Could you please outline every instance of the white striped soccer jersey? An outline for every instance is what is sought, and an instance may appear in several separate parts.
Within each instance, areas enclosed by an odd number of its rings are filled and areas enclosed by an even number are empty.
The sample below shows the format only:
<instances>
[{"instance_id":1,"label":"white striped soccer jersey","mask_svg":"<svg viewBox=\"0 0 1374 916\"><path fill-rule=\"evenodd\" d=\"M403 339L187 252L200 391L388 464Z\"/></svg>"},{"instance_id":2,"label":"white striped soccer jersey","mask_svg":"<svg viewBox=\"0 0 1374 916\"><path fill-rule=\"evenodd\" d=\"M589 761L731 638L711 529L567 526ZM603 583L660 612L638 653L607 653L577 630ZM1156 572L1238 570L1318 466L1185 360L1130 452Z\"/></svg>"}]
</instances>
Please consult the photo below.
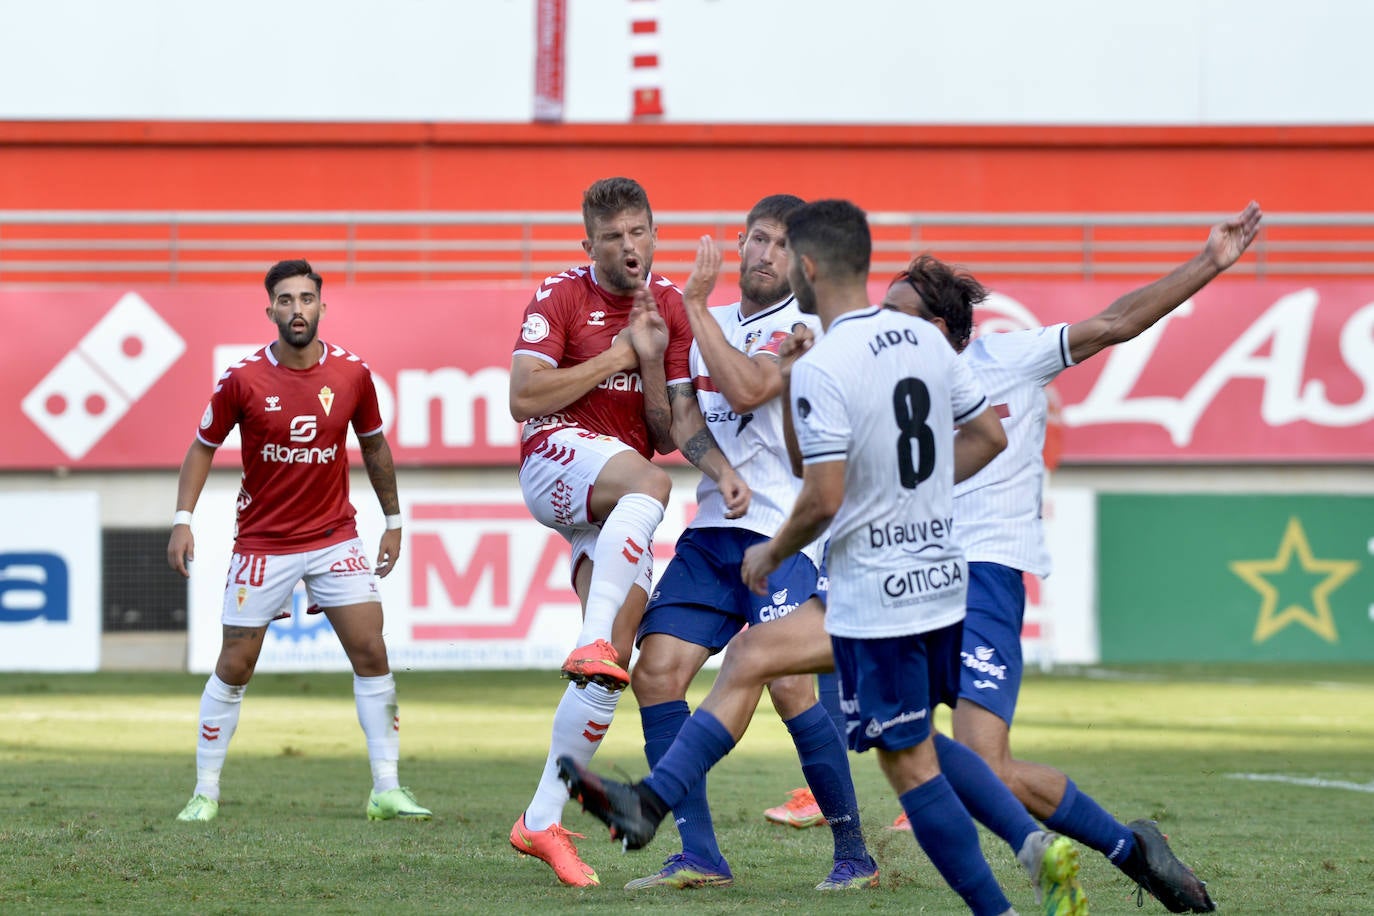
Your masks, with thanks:
<instances>
[{"instance_id":1,"label":"white striped soccer jersey","mask_svg":"<svg viewBox=\"0 0 1374 916\"><path fill-rule=\"evenodd\" d=\"M953 502L953 428L983 411L988 403L973 375L933 324L898 312L871 307L846 313L834 321L823 338L793 366L791 392L794 425L805 464L846 460L844 500L830 527L829 578L826 628L831 634L851 638L882 638L928 632L964 618L968 571L955 524Z\"/></svg>"},{"instance_id":2,"label":"white striped soccer jersey","mask_svg":"<svg viewBox=\"0 0 1374 916\"><path fill-rule=\"evenodd\" d=\"M977 338L963 351L962 362L969 367L1002 420L1009 445L989 465L955 487L955 514L959 538L969 562L994 562L1043 577L1051 572L1051 560L1044 539L1041 509L1045 471L1043 452L1048 404L1044 388L1073 363L1069 351L1067 323L1044 328L997 333Z\"/></svg>"},{"instance_id":3,"label":"white striped soccer jersey","mask_svg":"<svg viewBox=\"0 0 1374 916\"><path fill-rule=\"evenodd\" d=\"M801 483L792 473L783 436L781 399L776 398L744 414L737 414L715 385L695 340L688 356L699 405L709 429L726 458L750 487L753 495L746 515L738 519L726 519L724 501L715 482L703 475L697 490L698 511L690 527L740 527L768 536L775 534L791 510ZM791 297L746 318L741 315L738 303L709 310L731 345L752 358L764 353L776 357L782 342L801 324L811 328L820 336L819 320L801 312ZM814 545L804 551L814 562L818 562Z\"/></svg>"}]
</instances>

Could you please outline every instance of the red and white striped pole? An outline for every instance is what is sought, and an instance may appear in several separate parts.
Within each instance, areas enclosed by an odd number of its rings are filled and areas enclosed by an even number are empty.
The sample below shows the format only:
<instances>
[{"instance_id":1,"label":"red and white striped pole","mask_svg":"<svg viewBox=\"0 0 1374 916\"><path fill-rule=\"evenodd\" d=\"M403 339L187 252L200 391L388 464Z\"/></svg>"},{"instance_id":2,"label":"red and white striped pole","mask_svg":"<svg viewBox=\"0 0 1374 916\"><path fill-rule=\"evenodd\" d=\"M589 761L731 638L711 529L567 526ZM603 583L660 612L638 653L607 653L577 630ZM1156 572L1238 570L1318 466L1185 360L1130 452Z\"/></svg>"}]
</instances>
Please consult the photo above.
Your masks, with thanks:
<instances>
[{"instance_id":1,"label":"red and white striped pole","mask_svg":"<svg viewBox=\"0 0 1374 916\"><path fill-rule=\"evenodd\" d=\"M536 43L534 117L535 122L556 123L563 121L564 87L564 38L566 19L566 0L538 0L536 7Z\"/></svg>"},{"instance_id":2,"label":"red and white striped pole","mask_svg":"<svg viewBox=\"0 0 1374 916\"><path fill-rule=\"evenodd\" d=\"M632 73L631 77L632 97L632 120L651 120L663 117L664 111L659 66L659 39L658 0L629 0L631 12L630 35Z\"/></svg>"}]
</instances>

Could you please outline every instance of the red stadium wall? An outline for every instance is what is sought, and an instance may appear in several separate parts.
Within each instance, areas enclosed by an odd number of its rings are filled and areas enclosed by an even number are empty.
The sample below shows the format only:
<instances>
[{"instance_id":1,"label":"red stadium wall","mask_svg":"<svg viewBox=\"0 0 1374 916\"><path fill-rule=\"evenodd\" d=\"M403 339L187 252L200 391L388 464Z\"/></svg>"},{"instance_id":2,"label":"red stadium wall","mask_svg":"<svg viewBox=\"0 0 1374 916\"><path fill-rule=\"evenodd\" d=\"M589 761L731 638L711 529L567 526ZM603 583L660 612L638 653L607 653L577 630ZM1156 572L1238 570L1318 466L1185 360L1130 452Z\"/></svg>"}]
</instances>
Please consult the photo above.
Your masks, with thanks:
<instances>
[{"instance_id":1,"label":"red stadium wall","mask_svg":"<svg viewBox=\"0 0 1374 916\"><path fill-rule=\"evenodd\" d=\"M0 209L341 210L572 210L586 184L607 174L629 174L644 183L657 210L744 210L761 194L784 189L806 196L847 196L869 209L948 211L1229 211L1257 198L1269 212L1374 211L1374 127L1101 128L1089 127L862 127L827 126L343 124L149 122L0 122Z\"/></svg>"}]
</instances>

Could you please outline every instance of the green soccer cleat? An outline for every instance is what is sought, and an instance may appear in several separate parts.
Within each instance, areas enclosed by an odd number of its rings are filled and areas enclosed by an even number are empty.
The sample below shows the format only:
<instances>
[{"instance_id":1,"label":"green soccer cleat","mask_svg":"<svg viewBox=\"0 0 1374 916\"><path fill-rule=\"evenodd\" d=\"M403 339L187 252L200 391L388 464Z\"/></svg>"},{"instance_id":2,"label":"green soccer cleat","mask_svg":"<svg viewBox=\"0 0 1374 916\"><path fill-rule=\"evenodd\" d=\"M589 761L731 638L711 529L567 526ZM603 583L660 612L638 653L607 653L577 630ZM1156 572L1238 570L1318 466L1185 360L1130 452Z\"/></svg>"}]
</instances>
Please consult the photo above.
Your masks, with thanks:
<instances>
[{"instance_id":1,"label":"green soccer cleat","mask_svg":"<svg viewBox=\"0 0 1374 916\"><path fill-rule=\"evenodd\" d=\"M879 886L879 871L876 863L870 856L864 861L849 859L843 859L835 863L834 867L826 879L816 886L816 890L825 891L854 890L871 888Z\"/></svg>"},{"instance_id":2,"label":"green soccer cleat","mask_svg":"<svg viewBox=\"0 0 1374 916\"><path fill-rule=\"evenodd\" d=\"M1044 916L1088 916L1089 912L1087 897L1077 878L1080 866L1078 851L1069 838L1038 830L1028 838L1022 851L1017 857L1030 874L1036 890L1037 901Z\"/></svg>"},{"instance_id":3,"label":"green soccer cleat","mask_svg":"<svg viewBox=\"0 0 1374 916\"><path fill-rule=\"evenodd\" d=\"M636 890L653 888L692 889L711 887L728 887L733 885L733 877L727 865L722 861L717 865L709 865L686 853L678 853L669 857L660 871L652 875L632 880L625 885L625 890Z\"/></svg>"},{"instance_id":4,"label":"green soccer cleat","mask_svg":"<svg viewBox=\"0 0 1374 916\"><path fill-rule=\"evenodd\" d=\"M178 815L176 819L183 822L207 822L216 818L219 806L218 801L202 794L197 794L190 799Z\"/></svg>"},{"instance_id":5,"label":"green soccer cleat","mask_svg":"<svg viewBox=\"0 0 1374 916\"><path fill-rule=\"evenodd\" d=\"M398 787L379 793L373 790L366 807L366 816L369 821L396 819L427 821L432 819L432 812L419 804L409 787Z\"/></svg>"}]
</instances>

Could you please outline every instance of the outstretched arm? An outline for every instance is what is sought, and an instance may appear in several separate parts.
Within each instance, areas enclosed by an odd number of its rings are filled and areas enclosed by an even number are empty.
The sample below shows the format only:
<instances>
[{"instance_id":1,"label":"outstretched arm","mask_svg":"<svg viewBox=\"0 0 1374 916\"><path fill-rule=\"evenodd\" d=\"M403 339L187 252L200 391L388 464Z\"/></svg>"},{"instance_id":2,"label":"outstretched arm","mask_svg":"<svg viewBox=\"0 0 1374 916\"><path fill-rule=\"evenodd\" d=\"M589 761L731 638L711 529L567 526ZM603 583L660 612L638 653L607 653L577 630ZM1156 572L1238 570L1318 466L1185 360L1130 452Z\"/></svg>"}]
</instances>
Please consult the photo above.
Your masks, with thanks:
<instances>
[{"instance_id":1,"label":"outstretched arm","mask_svg":"<svg viewBox=\"0 0 1374 916\"><path fill-rule=\"evenodd\" d=\"M1161 279L1124 295L1096 316L1069 325L1068 336L1071 357L1075 363L1085 360L1106 348L1134 338L1153 325L1237 261L1257 234L1263 216L1258 204L1252 201L1240 214L1213 227L1202 251Z\"/></svg>"},{"instance_id":2,"label":"outstretched arm","mask_svg":"<svg viewBox=\"0 0 1374 916\"><path fill-rule=\"evenodd\" d=\"M385 516L399 516L400 511L393 457L384 434L380 433L359 438L364 466ZM378 577L385 577L393 570L401 549L401 528L388 528L383 531L375 567Z\"/></svg>"}]
</instances>

